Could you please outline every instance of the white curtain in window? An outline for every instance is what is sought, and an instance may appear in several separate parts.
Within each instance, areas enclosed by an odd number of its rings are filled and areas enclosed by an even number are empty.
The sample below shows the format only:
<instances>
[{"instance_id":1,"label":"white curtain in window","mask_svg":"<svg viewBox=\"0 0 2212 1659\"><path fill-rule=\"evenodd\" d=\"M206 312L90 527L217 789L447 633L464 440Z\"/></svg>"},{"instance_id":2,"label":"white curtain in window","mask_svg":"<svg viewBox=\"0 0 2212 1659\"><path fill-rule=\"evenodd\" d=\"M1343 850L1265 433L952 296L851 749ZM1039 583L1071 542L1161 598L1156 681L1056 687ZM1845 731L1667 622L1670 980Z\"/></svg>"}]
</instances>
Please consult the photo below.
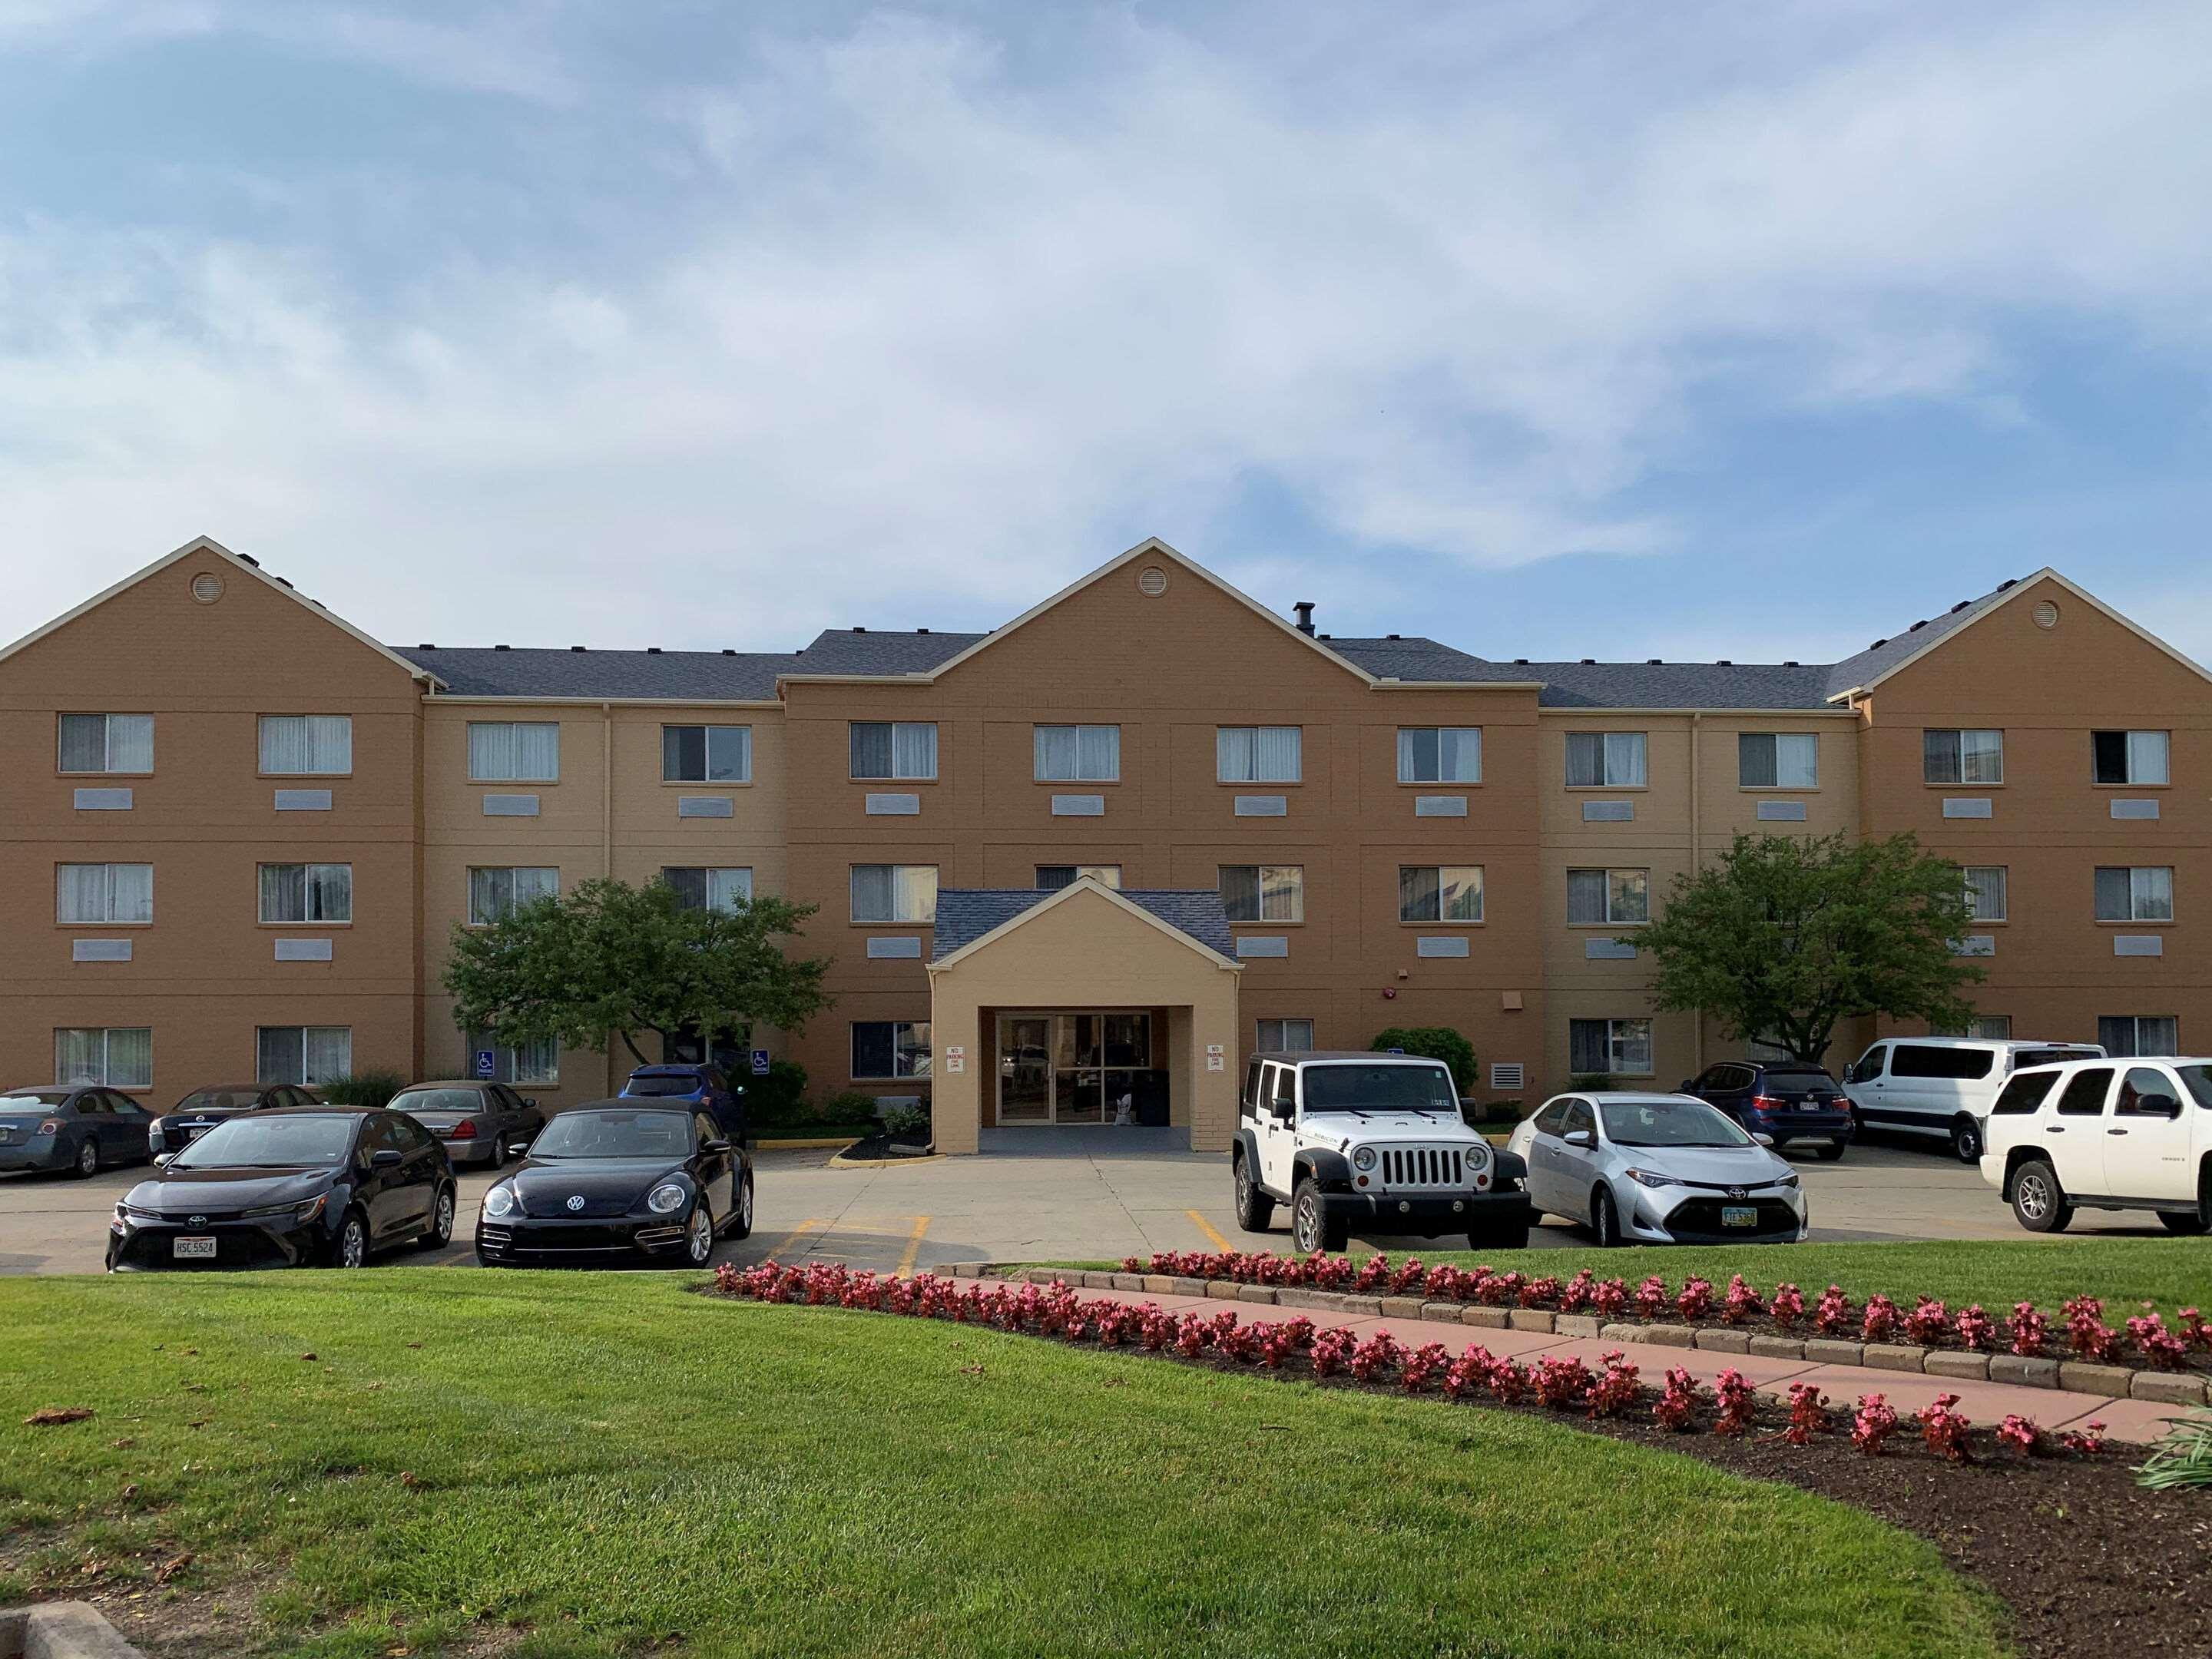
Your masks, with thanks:
<instances>
[{"instance_id":1,"label":"white curtain in window","mask_svg":"<svg viewBox=\"0 0 2212 1659\"><path fill-rule=\"evenodd\" d=\"M1439 765L1438 781L1474 783L1480 781L1480 748L1481 732L1480 728L1441 728L1437 734Z\"/></svg>"},{"instance_id":2,"label":"white curtain in window","mask_svg":"<svg viewBox=\"0 0 2212 1659\"><path fill-rule=\"evenodd\" d=\"M153 738L154 717L149 714L120 714L106 716L106 770L126 773L150 773L153 769Z\"/></svg>"},{"instance_id":3,"label":"white curtain in window","mask_svg":"<svg viewBox=\"0 0 2212 1659\"><path fill-rule=\"evenodd\" d=\"M1078 727L1079 779L1088 781L1118 781L1121 728L1115 725L1097 725Z\"/></svg>"},{"instance_id":4,"label":"white curtain in window","mask_svg":"<svg viewBox=\"0 0 2212 1659\"><path fill-rule=\"evenodd\" d=\"M938 870L933 866L894 866L896 919L903 921L933 922L938 883Z\"/></svg>"},{"instance_id":5,"label":"white curtain in window","mask_svg":"<svg viewBox=\"0 0 2212 1659\"><path fill-rule=\"evenodd\" d=\"M1814 734L1784 734L1775 737L1777 782L1784 788L1812 788L1817 787L1817 736Z\"/></svg>"},{"instance_id":6,"label":"white curtain in window","mask_svg":"<svg viewBox=\"0 0 2212 1659\"><path fill-rule=\"evenodd\" d=\"M111 1086L125 1088L151 1086L152 1074L150 1028L112 1028L106 1032L106 1062L103 1080Z\"/></svg>"},{"instance_id":7,"label":"white curtain in window","mask_svg":"<svg viewBox=\"0 0 2212 1659\"><path fill-rule=\"evenodd\" d=\"M1301 777L1301 728L1295 726L1264 726L1256 730L1255 746L1255 781L1295 782Z\"/></svg>"},{"instance_id":8,"label":"white curtain in window","mask_svg":"<svg viewBox=\"0 0 2212 1659\"><path fill-rule=\"evenodd\" d=\"M515 1045L510 1052L510 1082L529 1084L553 1084L558 1081L559 1048L556 1040L541 1037Z\"/></svg>"},{"instance_id":9,"label":"white curtain in window","mask_svg":"<svg viewBox=\"0 0 2212 1659\"><path fill-rule=\"evenodd\" d=\"M934 723L897 723L893 727L893 775L897 780L930 780L937 776L937 728Z\"/></svg>"},{"instance_id":10,"label":"white curtain in window","mask_svg":"<svg viewBox=\"0 0 2212 1659\"><path fill-rule=\"evenodd\" d=\"M517 905L526 905L545 897L558 896L558 867L550 866L516 867L513 872L513 902Z\"/></svg>"},{"instance_id":11,"label":"white curtain in window","mask_svg":"<svg viewBox=\"0 0 2212 1659\"><path fill-rule=\"evenodd\" d=\"M469 872L469 922L477 926L489 925L504 916L512 907L514 871L503 867L472 867Z\"/></svg>"},{"instance_id":12,"label":"white curtain in window","mask_svg":"<svg viewBox=\"0 0 2212 1659\"><path fill-rule=\"evenodd\" d=\"M259 919L265 923L302 921L307 919L307 867L300 865L262 865L259 869Z\"/></svg>"},{"instance_id":13,"label":"white curtain in window","mask_svg":"<svg viewBox=\"0 0 2212 1659\"><path fill-rule=\"evenodd\" d=\"M1035 777L1046 781L1072 781L1079 776L1079 754L1078 729L1073 726L1037 726L1035 729Z\"/></svg>"},{"instance_id":14,"label":"white curtain in window","mask_svg":"<svg viewBox=\"0 0 2212 1659\"><path fill-rule=\"evenodd\" d=\"M2172 919L2172 872L2169 866L2135 867L2129 872L2131 905L2129 919L2141 921L2165 921Z\"/></svg>"},{"instance_id":15,"label":"white curtain in window","mask_svg":"<svg viewBox=\"0 0 2212 1659\"><path fill-rule=\"evenodd\" d=\"M1604 782L1610 787L1639 787L1647 783L1645 733L1640 732L1608 732L1604 734Z\"/></svg>"},{"instance_id":16,"label":"white curtain in window","mask_svg":"<svg viewBox=\"0 0 2212 1659\"><path fill-rule=\"evenodd\" d=\"M1218 781L1235 782L1251 781L1255 775L1254 757L1256 735L1253 728L1224 726L1217 728L1217 776Z\"/></svg>"},{"instance_id":17,"label":"white curtain in window","mask_svg":"<svg viewBox=\"0 0 2212 1659\"><path fill-rule=\"evenodd\" d=\"M1303 866L1261 866L1261 919L1276 921L1298 921L1302 920Z\"/></svg>"},{"instance_id":18,"label":"white curtain in window","mask_svg":"<svg viewBox=\"0 0 2212 1659\"><path fill-rule=\"evenodd\" d=\"M101 1082L105 1033L99 1029L58 1029L55 1032L55 1080L58 1085L67 1085Z\"/></svg>"},{"instance_id":19,"label":"white curtain in window","mask_svg":"<svg viewBox=\"0 0 2212 1659\"><path fill-rule=\"evenodd\" d=\"M471 722L469 726L469 774L472 780L498 781L556 781L558 777L558 722Z\"/></svg>"},{"instance_id":20,"label":"white curtain in window","mask_svg":"<svg viewBox=\"0 0 2212 1659\"><path fill-rule=\"evenodd\" d=\"M314 715L311 716L263 716L260 720L260 769L264 773L286 775L341 774L351 770L349 715Z\"/></svg>"},{"instance_id":21,"label":"white curtain in window","mask_svg":"<svg viewBox=\"0 0 2212 1659\"><path fill-rule=\"evenodd\" d=\"M2127 733L2128 781L2134 784L2164 785L2169 781L2168 762L2168 733L2164 731L2131 731Z\"/></svg>"},{"instance_id":22,"label":"white curtain in window","mask_svg":"<svg viewBox=\"0 0 2212 1659\"><path fill-rule=\"evenodd\" d=\"M514 743L513 725L506 722L471 722L468 726L468 771L471 780L503 781L514 777Z\"/></svg>"},{"instance_id":23,"label":"white curtain in window","mask_svg":"<svg viewBox=\"0 0 2212 1659\"><path fill-rule=\"evenodd\" d=\"M726 913L734 911L741 903L749 902L752 896L752 871L749 868L719 868L708 871L706 902L708 908Z\"/></svg>"},{"instance_id":24,"label":"white curtain in window","mask_svg":"<svg viewBox=\"0 0 2212 1659\"><path fill-rule=\"evenodd\" d=\"M1650 1023L1647 1018L1612 1021L1612 1045L1613 1061L1610 1070L1626 1076L1649 1074L1653 1069Z\"/></svg>"},{"instance_id":25,"label":"white curtain in window","mask_svg":"<svg viewBox=\"0 0 2212 1659\"><path fill-rule=\"evenodd\" d=\"M886 866L854 866L850 873L850 909L852 920L858 921L885 921L892 920L893 867Z\"/></svg>"},{"instance_id":26,"label":"white curtain in window","mask_svg":"<svg viewBox=\"0 0 2212 1659\"><path fill-rule=\"evenodd\" d=\"M300 774L307 771L307 732L305 717L281 716L262 716L259 721L259 766L264 774Z\"/></svg>"},{"instance_id":27,"label":"white curtain in window","mask_svg":"<svg viewBox=\"0 0 2212 1659\"><path fill-rule=\"evenodd\" d=\"M1995 784L2002 782L2002 731L1984 729L1963 731L1959 733L1963 782Z\"/></svg>"},{"instance_id":28,"label":"white curtain in window","mask_svg":"<svg viewBox=\"0 0 2212 1659\"><path fill-rule=\"evenodd\" d=\"M1567 921L1572 925L1601 925L1607 921L1607 873L1601 870L1570 870L1567 873Z\"/></svg>"},{"instance_id":29,"label":"white curtain in window","mask_svg":"<svg viewBox=\"0 0 2212 1659\"><path fill-rule=\"evenodd\" d=\"M109 866L99 864L64 864L58 866L57 920L64 923L104 923L109 921Z\"/></svg>"},{"instance_id":30,"label":"white curtain in window","mask_svg":"<svg viewBox=\"0 0 2212 1659\"><path fill-rule=\"evenodd\" d=\"M311 1085L349 1074L351 1070L350 1028L343 1027L308 1027L305 1032L305 1082Z\"/></svg>"},{"instance_id":31,"label":"white curtain in window","mask_svg":"<svg viewBox=\"0 0 2212 1659\"><path fill-rule=\"evenodd\" d=\"M514 776L517 781L551 781L558 780L558 742L560 728L557 722L526 722L514 725Z\"/></svg>"},{"instance_id":32,"label":"white curtain in window","mask_svg":"<svg viewBox=\"0 0 2212 1659\"><path fill-rule=\"evenodd\" d=\"M350 865L313 865L307 867L307 920L315 921L350 921L352 908L352 876Z\"/></svg>"},{"instance_id":33,"label":"white curtain in window","mask_svg":"<svg viewBox=\"0 0 2212 1659\"><path fill-rule=\"evenodd\" d=\"M2006 869L2002 866L1969 866L1965 869L1966 885L1973 918L1978 920L1994 921L2006 919Z\"/></svg>"},{"instance_id":34,"label":"white curtain in window","mask_svg":"<svg viewBox=\"0 0 2212 1659\"><path fill-rule=\"evenodd\" d=\"M117 923L149 923L153 918L153 866L149 864L119 864L107 866L110 877L110 919Z\"/></svg>"}]
</instances>

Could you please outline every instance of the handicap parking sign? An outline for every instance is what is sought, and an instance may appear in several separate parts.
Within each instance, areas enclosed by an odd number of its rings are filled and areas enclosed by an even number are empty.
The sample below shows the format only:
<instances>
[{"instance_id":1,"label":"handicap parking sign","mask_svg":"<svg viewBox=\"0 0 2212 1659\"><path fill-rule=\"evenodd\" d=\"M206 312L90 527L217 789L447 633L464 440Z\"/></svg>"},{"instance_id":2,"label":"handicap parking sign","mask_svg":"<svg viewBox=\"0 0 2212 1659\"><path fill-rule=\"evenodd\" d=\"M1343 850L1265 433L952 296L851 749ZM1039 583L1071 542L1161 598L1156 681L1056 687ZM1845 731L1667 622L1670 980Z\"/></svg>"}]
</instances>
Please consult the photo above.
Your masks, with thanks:
<instances>
[{"instance_id":1,"label":"handicap parking sign","mask_svg":"<svg viewBox=\"0 0 2212 1659\"><path fill-rule=\"evenodd\" d=\"M750 1051L750 1073L757 1077L765 1077L769 1074L770 1059L769 1051L764 1048L755 1048Z\"/></svg>"},{"instance_id":2,"label":"handicap parking sign","mask_svg":"<svg viewBox=\"0 0 2212 1659\"><path fill-rule=\"evenodd\" d=\"M495 1057L493 1050L477 1050L474 1055L474 1074L477 1079L488 1080L493 1079L495 1067Z\"/></svg>"}]
</instances>

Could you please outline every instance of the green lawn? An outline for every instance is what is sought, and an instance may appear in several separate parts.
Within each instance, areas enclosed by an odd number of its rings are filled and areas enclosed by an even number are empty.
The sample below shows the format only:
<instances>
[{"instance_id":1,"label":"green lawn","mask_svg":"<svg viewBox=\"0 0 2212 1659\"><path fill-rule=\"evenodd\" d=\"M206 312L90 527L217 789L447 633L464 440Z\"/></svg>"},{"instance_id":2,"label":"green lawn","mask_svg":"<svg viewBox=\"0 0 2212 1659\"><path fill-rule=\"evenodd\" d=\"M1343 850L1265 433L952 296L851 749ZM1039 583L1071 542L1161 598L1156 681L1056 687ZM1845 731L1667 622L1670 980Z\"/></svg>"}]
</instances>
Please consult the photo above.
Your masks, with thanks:
<instances>
[{"instance_id":1,"label":"green lawn","mask_svg":"<svg viewBox=\"0 0 2212 1659\"><path fill-rule=\"evenodd\" d=\"M2117 1325L2143 1300L2153 1300L2169 1316L2181 1305L2212 1306L2212 1239L2197 1238L1978 1241L1678 1247L1537 1249L1524 1252L1414 1249L1391 1252L1394 1261L1416 1255L1424 1264L1487 1265L1495 1269L1566 1277L1584 1267L1602 1278L1622 1277L1633 1287L1644 1275L1657 1273L1675 1287L1692 1274L1703 1274L1722 1288L1739 1272L1764 1293L1781 1281L1796 1282L1811 1297L1832 1281L1861 1301L1870 1292L1886 1292L1908 1309L1920 1293L1944 1299L1954 1310L1978 1300L1994 1316L2025 1298L2055 1315L2064 1299L2084 1293L2104 1299L2107 1322ZM1040 1264L1118 1270L1119 1261ZM1291 1254L1286 1236L1264 1242L1278 1254Z\"/></svg>"},{"instance_id":2,"label":"green lawn","mask_svg":"<svg viewBox=\"0 0 2212 1659\"><path fill-rule=\"evenodd\" d=\"M700 1298L672 1276L493 1274L383 1267L356 1275L0 1280L0 1508L9 1549L40 1572L89 1548L112 1562L195 1551L187 1586L280 1564L248 1652L379 1656L401 1637L422 1654L477 1615L534 1627L513 1659L642 1652L738 1655L1332 1654L1855 1656L1997 1655L1995 1609L1916 1539L1829 1501L1529 1418L1275 1382L954 1326ZM33 1430L20 1419L40 1406L96 1407L90 1422Z\"/></svg>"}]
</instances>

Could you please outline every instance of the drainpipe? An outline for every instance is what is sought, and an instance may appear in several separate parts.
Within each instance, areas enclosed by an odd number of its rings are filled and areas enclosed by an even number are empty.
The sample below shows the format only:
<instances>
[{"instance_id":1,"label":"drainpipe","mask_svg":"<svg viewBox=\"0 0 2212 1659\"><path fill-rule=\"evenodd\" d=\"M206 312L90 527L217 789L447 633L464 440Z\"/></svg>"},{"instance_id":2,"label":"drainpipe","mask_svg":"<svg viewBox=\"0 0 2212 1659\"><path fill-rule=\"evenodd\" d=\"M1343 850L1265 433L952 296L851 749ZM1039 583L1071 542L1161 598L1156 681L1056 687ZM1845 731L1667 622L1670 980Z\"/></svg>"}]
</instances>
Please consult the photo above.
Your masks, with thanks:
<instances>
[{"instance_id":1,"label":"drainpipe","mask_svg":"<svg viewBox=\"0 0 2212 1659\"><path fill-rule=\"evenodd\" d=\"M1690 737L1690 768L1692 784L1690 818L1690 848L1693 878L1702 868L1701 811L1702 777L1700 758L1702 711L1692 711ZM1692 1077L1695 1077L1703 1072L1703 1036L1705 1012L1701 1008L1693 1015Z\"/></svg>"},{"instance_id":2,"label":"drainpipe","mask_svg":"<svg viewBox=\"0 0 2212 1659\"><path fill-rule=\"evenodd\" d=\"M613 811L611 702L602 702L603 728L602 758L603 785L602 808L602 876L612 878L612 826ZM619 1093L621 1085L615 1078L617 1060L611 1041L606 1047L606 1094L611 1097Z\"/></svg>"}]
</instances>

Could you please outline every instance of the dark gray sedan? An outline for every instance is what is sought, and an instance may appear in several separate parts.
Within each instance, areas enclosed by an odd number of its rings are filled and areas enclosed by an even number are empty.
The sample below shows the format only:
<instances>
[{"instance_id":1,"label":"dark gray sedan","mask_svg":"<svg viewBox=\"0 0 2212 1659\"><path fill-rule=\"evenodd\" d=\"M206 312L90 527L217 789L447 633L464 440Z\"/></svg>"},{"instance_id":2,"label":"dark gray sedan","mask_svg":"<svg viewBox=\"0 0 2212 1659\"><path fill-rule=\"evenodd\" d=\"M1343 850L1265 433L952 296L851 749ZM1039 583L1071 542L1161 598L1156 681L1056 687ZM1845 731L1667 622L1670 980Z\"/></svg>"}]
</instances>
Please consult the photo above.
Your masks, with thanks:
<instances>
[{"instance_id":1,"label":"dark gray sedan","mask_svg":"<svg viewBox=\"0 0 2212 1659\"><path fill-rule=\"evenodd\" d=\"M51 1170L88 1176L105 1165L143 1163L150 1157L146 1138L152 1116L144 1108L113 1089L94 1085L29 1086L0 1092L0 1171Z\"/></svg>"},{"instance_id":2,"label":"dark gray sedan","mask_svg":"<svg viewBox=\"0 0 2212 1659\"><path fill-rule=\"evenodd\" d=\"M450 1161L457 1167L471 1164L495 1168L507 1163L512 1146L533 1140L544 1127L545 1119L536 1101L520 1096L506 1084L457 1079L411 1084L389 1102L390 1109L405 1114L430 1131L445 1147Z\"/></svg>"}]
</instances>

